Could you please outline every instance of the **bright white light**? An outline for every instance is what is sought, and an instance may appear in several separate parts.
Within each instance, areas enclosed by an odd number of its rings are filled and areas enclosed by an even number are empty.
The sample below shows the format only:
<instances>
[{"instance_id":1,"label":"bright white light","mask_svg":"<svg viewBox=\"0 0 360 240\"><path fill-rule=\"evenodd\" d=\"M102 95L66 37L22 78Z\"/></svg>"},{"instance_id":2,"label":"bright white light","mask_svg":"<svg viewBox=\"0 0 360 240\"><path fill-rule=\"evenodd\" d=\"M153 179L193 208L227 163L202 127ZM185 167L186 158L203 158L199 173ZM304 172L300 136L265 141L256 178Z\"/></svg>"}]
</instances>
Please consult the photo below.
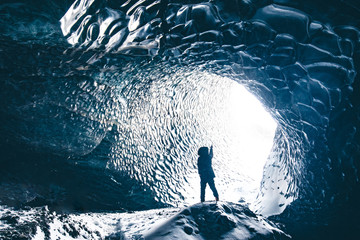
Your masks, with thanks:
<instances>
[{"instance_id":1,"label":"bright white light","mask_svg":"<svg viewBox=\"0 0 360 240\"><path fill-rule=\"evenodd\" d=\"M271 117L268 112L266 112L260 102L242 86L234 82L229 90L229 94L224 102L227 107L226 111L228 112L224 119L226 133L231 141L228 151L232 152L234 156L230 159L230 163L237 171L247 175L257 181L261 180L262 174L262 169L268 156L272 146L276 125L275 121Z\"/></svg>"},{"instance_id":2,"label":"bright white light","mask_svg":"<svg viewBox=\"0 0 360 240\"><path fill-rule=\"evenodd\" d=\"M192 204L200 201L200 180L197 169L197 152L200 147L214 145L213 167L216 175L215 182L219 192L221 200L237 202L242 199L249 203L253 203L259 190L263 172L263 168L272 147L276 124L257 99L240 84L228 78L200 71L180 68L173 74L161 74L144 93L143 99L140 98L138 104L133 104L132 117L128 121L129 128L122 132L131 132L133 140L126 147L120 146L115 150L118 167L122 170L135 169L134 172L146 172L146 174L134 174L136 180L153 183L159 198L165 198L169 194L181 196L180 204ZM136 154L131 153L126 155L127 152L122 150L127 148L134 149L133 143L138 145ZM214 200L209 188L206 189L206 200ZM121 159L127 159L129 155L134 158L127 163ZM146 156L146 161L141 161L141 156ZM169 182L158 181L164 177ZM150 76L158 76L153 72Z\"/></svg>"},{"instance_id":3,"label":"bright white light","mask_svg":"<svg viewBox=\"0 0 360 240\"><path fill-rule=\"evenodd\" d=\"M222 124L222 138L215 138L226 143L218 142L223 149L220 150L222 154L217 156L214 160L215 167L219 172L224 173L223 179L228 179L230 183L226 191L223 192L225 199L237 201L241 198L248 202L252 202L256 196L263 174L263 168L273 144L273 140L276 128L276 123L258 100L241 85L232 81L228 81L227 92L225 91L220 112L222 113L217 116ZM227 167L226 172L221 169ZM226 176L227 171L230 176ZM213 144L216 146L217 142Z\"/></svg>"},{"instance_id":4,"label":"bright white light","mask_svg":"<svg viewBox=\"0 0 360 240\"><path fill-rule=\"evenodd\" d=\"M196 109L194 115L199 114L198 119L203 119L201 123L206 132L206 136L203 145L208 146L212 144L214 147L214 153L213 166L216 176L215 181L222 199L228 201L238 201L242 199L249 203L254 201L258 192L263 173L263 168L271 150L274 136L277 124L256 97L250 93L240 84L228 79L205 73L203 82L197 78L200 87L204 88L200 91L199 102L199 109ZM206 199L213 199L210 189L207 188L206 195ZM196 180L194 182L198 188Z\"/></svg>"}]
</instances>

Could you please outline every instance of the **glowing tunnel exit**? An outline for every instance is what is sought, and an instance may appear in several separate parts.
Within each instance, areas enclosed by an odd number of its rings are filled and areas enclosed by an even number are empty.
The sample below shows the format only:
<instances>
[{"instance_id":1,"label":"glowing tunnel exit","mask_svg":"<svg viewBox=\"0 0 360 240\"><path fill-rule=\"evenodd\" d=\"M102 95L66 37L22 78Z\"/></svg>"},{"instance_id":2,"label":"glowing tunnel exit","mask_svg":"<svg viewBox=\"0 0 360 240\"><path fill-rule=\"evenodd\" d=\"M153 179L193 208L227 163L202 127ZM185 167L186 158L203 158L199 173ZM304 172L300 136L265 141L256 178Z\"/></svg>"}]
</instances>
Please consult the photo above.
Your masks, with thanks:
<instances>
[{"instance_id":1,"label":"glowing tunnel exit","mask_svg":"<svg viewBox=\"0 0 360 240\"><path fill-rule=\"evenodd\" d=\"M242 200L250 203L254 201L258 192L263 175L263 169L272 147L277 124L260 102L254 95L247 91L245 87L234 81L229 79L210 74L206 74L201 77L197 77L198 86L201 90L196 91L199 93L197 106L193 113L196 119L201 119L199 123L206 133L199 146L203 145L207 146L214 145L214 153L213 166L216 176L215 181L222 199L235 202ZM206 196L207 200L213 199L210 189L207 187ZM198 178L192 182L198 192ZM199 199L195 198L195 202Z\"/></svg>"},{"instance_id":2,"label":"glowing tunnel exit","mask_svg":"<svg viewBox=\"0 0 360 240\"><path fill-rule=\"evenodd\" d=\"M127 106L127 111L117 129L119 136L114 143L111 154L112 159L108 166L122 173L128 174L132 178L149 187L155 196L155 200L176 206L196 203L200 201L200 181L197 168L198 149L203 146L214 146L213 168L216 176L215 181L221 200L237 202L242 199L249 203L253 203L259 191L264 165L270 153L275 133L276 123L258 100L240 84L228 78L197 69L173 68L166 66L155 70L143 69L144 73L138 73L136 80L138 85L123 92L125 99L132 99ZM211 191L206 190L206 200L212 200Z\"/></svg>"}]
</instances>

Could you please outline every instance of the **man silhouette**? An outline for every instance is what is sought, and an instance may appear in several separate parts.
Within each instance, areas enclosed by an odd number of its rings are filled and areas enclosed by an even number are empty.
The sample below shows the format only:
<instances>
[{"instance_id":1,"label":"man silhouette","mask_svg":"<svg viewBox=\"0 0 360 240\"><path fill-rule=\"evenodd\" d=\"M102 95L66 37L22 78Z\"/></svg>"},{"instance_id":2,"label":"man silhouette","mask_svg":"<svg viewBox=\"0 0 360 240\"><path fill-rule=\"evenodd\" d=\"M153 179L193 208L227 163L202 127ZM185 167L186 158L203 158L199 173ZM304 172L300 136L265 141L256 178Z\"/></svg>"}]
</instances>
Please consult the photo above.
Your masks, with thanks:
<instances>
[{"instance_id":1,"label":"man silhouette","mask_svg":"<svg viewBox=\"0 0 360 240\"><path fill-rule=\"evenodd\" d=\"M205 202L205 192L206 184L208 184L213 193L214 196L216 201L219 201L219 197L214 181L215 175L213 170L212 167L213 147L211 145L209 153L208 147L201 147L198 151L199 158L198 159L198 171L200 176L201 182L201 202Z\"/></svg>"}]
</instances>

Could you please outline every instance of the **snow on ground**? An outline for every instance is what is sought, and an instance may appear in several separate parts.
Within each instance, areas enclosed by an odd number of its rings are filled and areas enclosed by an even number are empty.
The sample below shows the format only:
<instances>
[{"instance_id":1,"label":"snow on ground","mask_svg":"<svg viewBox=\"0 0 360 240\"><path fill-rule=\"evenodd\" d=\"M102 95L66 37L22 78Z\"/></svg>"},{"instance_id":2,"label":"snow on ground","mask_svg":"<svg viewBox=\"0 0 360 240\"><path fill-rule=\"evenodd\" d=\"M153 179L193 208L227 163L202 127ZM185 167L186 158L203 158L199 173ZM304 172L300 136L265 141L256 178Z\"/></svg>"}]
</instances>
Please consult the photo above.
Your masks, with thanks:
<instances>
[{"instance_id":1,"label":"snow on ground","mask_svg":"<svg viewBox=\"0 0 360 240\"><path fill-rule=\"evenodd\" d=\"M245 204L225 202L207 202L196 204L186 208L169 208L123 213L95 213L61 214L49 211L46 207L17 210L1 206L0 211L0 239L58 239L62 240L81 239L107 239L136 240L140 239L151 240L163 239L168 240L178 239L187 240L250 239L288 239L289 237L264 218L253 213Z\"/></svg>"},{"instance_id":2,"label":"snow on ground","mask_svg":"<svg viewBox=\"0 0 360 240\"><path fill-rule=\"evenodd\" d=\"M116 212L110 213L85 213L59 214L49 211L47 207L29 208L17 210L4 206L0 206L0 239L31 239L35 240L50 239L64 240L83 239L90 239L94 240L101 239L128 239L126 240L140 239L144 233L157 224L162 222L177 213L180 209L176 208L168 208L134 212L120 213Z\"/></svg>"},{"instance_id":3,"label":"snow on ground","mask_svg":"<svg viewBox=\"0 0 360 240\"><path fill-rule=\"evenodd\" d=\"M255 215L246 205L227 202L206 202L196 204L183 210L158 227L151 230L144 236L146 240L153 240L162 239L171 240L175 239L192 240L202 240L239 239L289 239L290 237L260 216Z\"/></svg>"}]
</instances>

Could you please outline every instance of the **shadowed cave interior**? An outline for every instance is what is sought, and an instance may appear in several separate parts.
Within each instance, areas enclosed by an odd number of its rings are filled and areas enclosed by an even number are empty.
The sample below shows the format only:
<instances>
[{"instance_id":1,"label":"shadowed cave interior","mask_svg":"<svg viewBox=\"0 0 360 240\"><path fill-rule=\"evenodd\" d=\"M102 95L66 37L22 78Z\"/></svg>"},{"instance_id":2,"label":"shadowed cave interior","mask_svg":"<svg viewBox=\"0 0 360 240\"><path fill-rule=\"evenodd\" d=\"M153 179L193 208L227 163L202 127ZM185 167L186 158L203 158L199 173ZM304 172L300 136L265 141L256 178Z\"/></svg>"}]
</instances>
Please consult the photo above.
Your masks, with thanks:
<instances>
[{"instance_id":1,"label":"shadowed cave interior","mask_svg":"<svg viewBox=\"0 0 360 240\"><path fill-rule=\"evenodd\" d=\"M331 236L334 232L323 233L323 229L336 226L351 235L358 227L356 220L359 215L359 120L359 35L358 8L355 2L348 0L339 9L333 0L326 7L319 1L236 1L236 8L229 7L229 1L159 1L155 2L89 1L76 1L72 4L53 2L47 3L55 8L53 16L47 16L42 8L37 9L19 1L27 16L21 15L16 5L2 4L2 22L13 21L14 25L5 24L2 29L1 76L1 153L1 204L12 206L36 206L49 205L60 211L73 211L140 210L188 204L196 201L196 170L194 165L198 146L214 144L217 159L237 159L241 151L234 136L250 129L242 128L235 130L236 118L243 119L234 101L251 101L237 98L245 94L238 87L243 86L258 99L275 122L276 133L265 132L273 141L265 160L258 188L243 189L238 193L251 192L243 201L251 203L252 210L284 225L287 231L306 236L316 229L320 236ZM238 181L249 187L249 172L213 161L219 186L236 189L231 183ZM31 22L31 31L22 31Z\"/></svg>"}]
</instances>

